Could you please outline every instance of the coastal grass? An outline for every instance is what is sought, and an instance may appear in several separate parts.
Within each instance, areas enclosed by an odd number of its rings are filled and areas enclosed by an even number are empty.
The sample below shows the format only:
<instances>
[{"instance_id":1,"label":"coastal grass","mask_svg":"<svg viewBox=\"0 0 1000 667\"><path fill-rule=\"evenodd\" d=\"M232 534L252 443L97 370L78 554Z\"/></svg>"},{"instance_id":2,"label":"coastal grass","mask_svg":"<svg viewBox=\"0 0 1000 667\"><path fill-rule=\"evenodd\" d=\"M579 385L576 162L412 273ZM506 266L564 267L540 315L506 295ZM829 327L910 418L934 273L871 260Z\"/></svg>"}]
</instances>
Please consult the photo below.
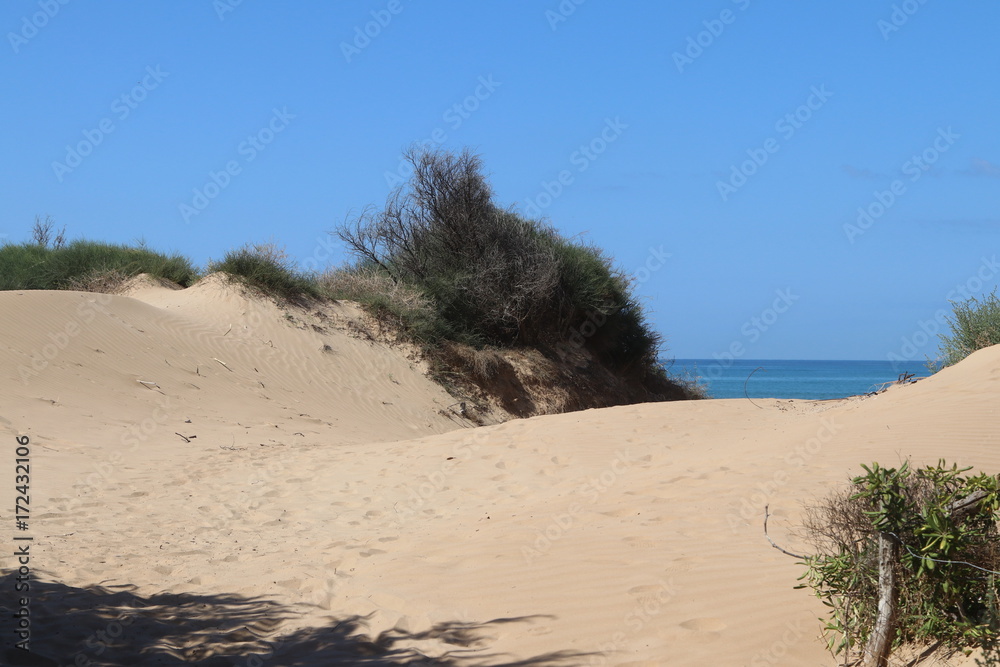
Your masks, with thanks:
<instances>
[{"instance_id":1,"label":"coastal grass","mask_svg":"<svg viewBox=\"0 0 1000 667\"><path fill-rule=\"evenodd\" d=\"M329 270L317 278L318 288L325 297L337 300L347 300L359 303L379 321L399 331L411 340L425 346L432 346L441 341L456 338L450 325L442 319L432 300L418 287L395 281L388 274L376 267L368 266L350 266Z\"/></svg>"},{"instance_id":2,"label":"coastal grass","mask_svg":"<svg viewBox=\"0 0 1000 667\"><path fill-rule=\"evenodd\" d=\"M959 362L974 351L1000 343L1000 299L995 288L994 291L982 298L972 297L966 300L953 303L953 314L946 319L950 329L949 333L939 334L940 343L938 360L929 364L931 370L936 371Z\"/></svg>"},{"instance_id":3,"label":"coastal grass","mask_svg":"<svg viewBox=\"0 0 1000 667\"><path fill-rule=\"evenodd\" d=\"M208 268L209 272L223 272L231 278L251 288L280 300L297 302L323 297L316 276L296 270L294 259L288 256L285 250L272 243L248 244L227 252L221 261L209 261Z\"/></svg>"},{"instance_id":4,"label":"coastal grass","mask_svg":"<svg viewBox=\"0 0 1000 667\"><path fill-rule=\"evenodd\" d=\"M198 272L189 260L178 254L166 255L141 246L131 246L84 240L78 240L58 247L51 247L37 243L8 244L0 246L0 290L42 290L77 289L104 276L120 276L126 279L143 272L184 286L189 286L199 278Z\"/></svg>"}]
</instances>

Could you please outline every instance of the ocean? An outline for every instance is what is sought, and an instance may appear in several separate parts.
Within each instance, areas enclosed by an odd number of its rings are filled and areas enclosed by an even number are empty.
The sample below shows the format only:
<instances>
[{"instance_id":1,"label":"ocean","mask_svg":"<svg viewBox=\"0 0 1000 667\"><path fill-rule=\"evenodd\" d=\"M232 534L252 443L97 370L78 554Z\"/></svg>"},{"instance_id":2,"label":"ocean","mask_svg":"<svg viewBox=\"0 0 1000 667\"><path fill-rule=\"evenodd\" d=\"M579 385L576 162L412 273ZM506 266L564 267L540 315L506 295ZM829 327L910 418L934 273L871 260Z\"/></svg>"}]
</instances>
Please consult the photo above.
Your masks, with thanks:
<instances>
[{"instance_id":1,"label":"ocean","mask_svg":"<svg viewBox=\"0 0 1000 667\"><path fill-rule=\"evenodd\" d=\"M738 359L731 361L719 361L711 359L660 360L671 375L699 377L706 386L710 398L790 398L820 400L842 398L874 391L883 383L895 381L903 372L912 373L916 377L927 377L930 373L922 361L917 360L903 363L865 360L858 361L830 360L758 360Z\"/></svg>"}]
</instances>

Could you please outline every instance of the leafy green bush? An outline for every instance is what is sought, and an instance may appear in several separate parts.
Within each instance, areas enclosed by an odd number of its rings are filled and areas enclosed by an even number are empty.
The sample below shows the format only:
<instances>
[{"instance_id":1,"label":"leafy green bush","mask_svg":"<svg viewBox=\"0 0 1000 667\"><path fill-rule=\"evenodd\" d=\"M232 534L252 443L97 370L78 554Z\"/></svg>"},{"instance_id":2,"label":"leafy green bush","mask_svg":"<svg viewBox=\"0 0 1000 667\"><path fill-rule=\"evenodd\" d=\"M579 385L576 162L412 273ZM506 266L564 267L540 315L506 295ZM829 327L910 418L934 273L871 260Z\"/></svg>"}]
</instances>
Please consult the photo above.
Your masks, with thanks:
<instances>
[{"instance_id":1,"label":"leafy green bush","mask_svg":"<svg viewBox=\"0 0 1000 667\"><path fill-rule=\"evenodd\" d=\"M654 375L661 338L649 326L632 289L632 280L614 268L610 259L597 248L569 241L547 225L495 205L492 191L483 174L480 158L468 152L412 151L404 155L415 170L408 186L395 189L381 211L370 209L339 227L335 232L362 263L375 268L397 284L406 285L424 294L435 310L432 331L445 338L479 347L532 345L553 350L575 337L580 346L612 366Z\"/></svg>"},{"instance_id":2,"label":"leafy green bush","mask_svg":"<svg viewBox=\"0 0 1000 667\"><path fill-rule=\"evenodd\" d=\"M221 261L210 261L208 267L209 272L225 272L229 277L263 293L279 299L295 302L308 298L317 298L322 296L316 277L298 271L295 267L295 263L284 250L271 243L265 244L247 244L237 249L228 251Z\"/></svg>"},{"instance_id":3,"label":"leafy green bush","mask_svg":"<svg viewBox=\"0 0 1000 667\"><path fill-rule=\"evenodd\" d=\"M0 290L25 289L69 289L78 281L92 278L100 274L120 274L127 278L144 272L187 287L198 279L198 273L188 259L176 254L168 256L145 248L82 240L78 240L59 247L49 247L36 243L10 244L0 246Z\"/></svg>"},{"instance_id":4,"label":"leafy green bush","mask_svg":"<svg viewBox=\"0 0 1000 667\"><path fill-rule=\"evenodd\" d=\"M939 360L931 369L935 370L957 363L976 350L1000 343L1000 301L995 290L981 300L973 297L961 302L953 302L953 315L947 319L951 330L950 334L940 334Z\"/></svg>"},{"instance_id":5,"label":"leafy green bush","mask_svg":"<svg viewBox=\"0 0 1000 667\"><path fill-rule=\"evenodd\" d=\"M862 466L867 474L853 478L851 491L836 493L808 511L804 525L819 554L805 558L806 572L800 579L831 609L824 631L834 654L859 648L868 641L879 610L879 536L888 536L898 547L900 557L894 567L898 584L898 610L895 618L896 644L917 640L939 641L959 648L979 644L992 633L991 600L997 599L994 572L1000 568L1000 552L997 511L1000 506L1000 480L988 475L964 476L968 468L949 467L943 462L913 471L906 462L899 469Z\"/></svg>"}]
</instances>

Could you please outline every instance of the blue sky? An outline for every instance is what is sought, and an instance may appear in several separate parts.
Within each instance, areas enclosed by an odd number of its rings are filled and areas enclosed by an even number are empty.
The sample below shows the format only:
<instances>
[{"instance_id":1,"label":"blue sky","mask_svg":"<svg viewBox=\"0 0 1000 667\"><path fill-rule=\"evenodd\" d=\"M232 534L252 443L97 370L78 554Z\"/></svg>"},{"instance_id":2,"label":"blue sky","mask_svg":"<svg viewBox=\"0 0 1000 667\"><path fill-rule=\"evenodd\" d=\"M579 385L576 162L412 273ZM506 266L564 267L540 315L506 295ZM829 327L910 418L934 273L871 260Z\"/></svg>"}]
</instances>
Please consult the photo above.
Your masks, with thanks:
<instances>
[{"instance_id":1,"label":"blue sky","mask_svg":"<svg viewBox=\"0 0 1000 667\"><path fill-rule=\"evenodd\" d=\"M306 268L337 265L346 258L327 232L353 211L383 203L398 170L401 151L415 141L456 151L468 146L483 157L499 202L548 218L562 233L600 245L639 280L636 287L675 357L850 359L920 358L937 348L933 335L951 298L990 292L1000 280L1000 93L999 4L990 2L848 0L836 3L768 3L757 0L717 0L694 3L573 1L447 2L265 2L261 0L101 3L72 0L5 0L0 9L3 133L0 232L9 241L26 240L35 214L50 214L71 236L121 242L143 238L155 249L181 252L200 264L246 242L277 240Z\"/></svg>"}]
</instances>

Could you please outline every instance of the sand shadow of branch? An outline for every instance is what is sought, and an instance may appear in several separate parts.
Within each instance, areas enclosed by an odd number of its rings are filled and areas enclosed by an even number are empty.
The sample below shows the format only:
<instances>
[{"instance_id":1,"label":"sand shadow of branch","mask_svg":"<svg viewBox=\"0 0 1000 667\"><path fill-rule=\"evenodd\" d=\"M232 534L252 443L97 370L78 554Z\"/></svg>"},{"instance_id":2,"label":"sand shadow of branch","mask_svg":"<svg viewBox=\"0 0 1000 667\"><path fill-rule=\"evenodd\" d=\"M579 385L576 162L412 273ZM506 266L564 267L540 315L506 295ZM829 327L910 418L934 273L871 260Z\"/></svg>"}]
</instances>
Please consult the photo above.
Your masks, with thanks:
<instances>
[{"instance_id":1,"label":"sand shadow of branch","mask_svg":"<svg viewBox=\"0 0 1000 667\"><path fill-rule=\"evenodd\" d=\"M487 664L493 667L564 667L588 654L560 651L525 659L515 659L489 651L490 633L503 624L532 623L540 616L496 619L484 622L449 621L418 632L395 628L372 636L367 633L367 617L351 616L333 619L327 625L282 632L282 626L296 618L302 611L265 598L223 594L172 594L138 595L133 586L68 586L58 582L32 578L29 591L5 596L0 612L7 620L3 625L18 624L19 596L29 599L30 653L15 647L9 638L4 643L6 663L14 665L76 665L82 667L110 667L120 665L198 665L202 667L233 667L353 665L368 667L474 667ZM16 573L0 576L0 589L15 591ZM15 627L4 627L5 638L15 637ZM434 657L423 653L432 644Z\"/></svg>"}]
</instances>

